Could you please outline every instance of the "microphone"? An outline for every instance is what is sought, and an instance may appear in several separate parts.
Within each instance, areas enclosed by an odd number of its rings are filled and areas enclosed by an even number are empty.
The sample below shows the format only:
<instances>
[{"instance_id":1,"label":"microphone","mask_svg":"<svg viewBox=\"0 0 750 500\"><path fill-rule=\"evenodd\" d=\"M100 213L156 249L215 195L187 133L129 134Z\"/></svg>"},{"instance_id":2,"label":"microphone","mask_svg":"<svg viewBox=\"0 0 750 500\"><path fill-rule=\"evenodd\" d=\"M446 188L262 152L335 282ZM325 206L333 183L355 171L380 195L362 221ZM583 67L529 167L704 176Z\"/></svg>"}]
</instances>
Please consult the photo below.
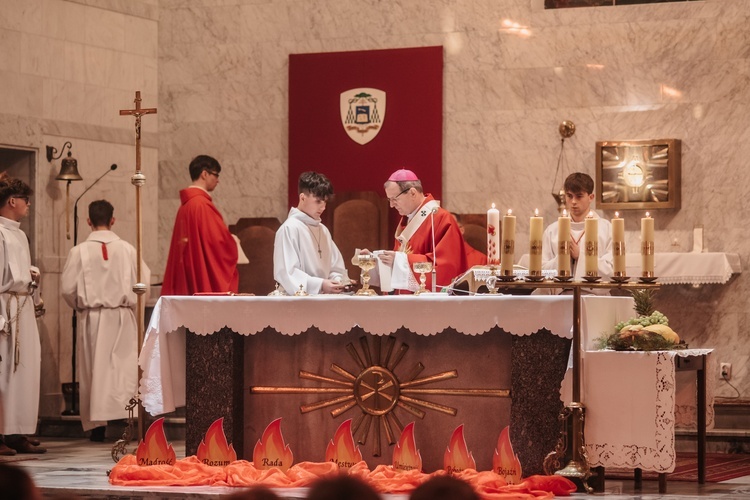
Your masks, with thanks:
<instances>
[{"instance_id":1,"label":"microphone","mask_svg":"<svg viewBox=\"0 0 750 500\"><path fill-rule=\"evenodd\" d=\"M74 247L77 243L78 237L78 220L77 207L78 203L83 196L95 185L105 176L111 172L117 169L117 164L112 164L109 169L100 176L77 197L74 204Z\"/></svg>"},{"instance_id":2,"label":"microphone","mask_svg":"<svg viewBox=\"0 0 750 500\"><path fill-rule=\"evenodd\" d=\"M430 216L431 218L431 231L432 241L433 255L432 278L432 292L435 293L436 291L436 286L437 276L436 272L437 264L437 252L435 244L435 236L434 215L437 211L437 206L431 210Z\"/></svg>"}]
</instances>

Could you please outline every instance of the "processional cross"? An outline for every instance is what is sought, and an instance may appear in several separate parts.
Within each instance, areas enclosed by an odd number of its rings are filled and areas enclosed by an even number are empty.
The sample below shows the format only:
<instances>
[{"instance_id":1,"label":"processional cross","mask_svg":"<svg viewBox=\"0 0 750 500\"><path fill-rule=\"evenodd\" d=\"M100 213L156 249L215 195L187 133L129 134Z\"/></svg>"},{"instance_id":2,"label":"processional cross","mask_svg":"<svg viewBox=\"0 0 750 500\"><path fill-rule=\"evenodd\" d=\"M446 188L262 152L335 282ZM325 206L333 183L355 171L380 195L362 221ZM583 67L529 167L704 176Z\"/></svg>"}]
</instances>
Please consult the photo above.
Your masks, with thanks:
<instances>
[{"instance_id":1,"label":"processional cross","mask_svg":"<svg viewBox=\"0 0 750 500\"><path fill-rule=\"evenodd\" d=\"M137 296L138 353L142 349L144 338L144 311L143 296L148 289L148 285L142 283L142 220L141 189L145 184L146 178L141 169L141 116L149 114L157 114L157 108L141 108L141 91L136 91L134 100L135 109L120 110L119 115L124 116L135 116L135 141L136 153L135 172L130 181L135 186L136 200L136 240L137 262L137 283L132 287ZM132 411L134 407L138 406L138 429L140 440L145 438L145 411L140 398L140 394L138 393L131 399L127 408L130 412L129 424L122 438L115 443L112 450L112 458L116 463L119 459L119 455L126 453L126 447L129 442L132 425ZM142 378L142 370L138 366L138 379Z\"/></svg>"}]
</instances>

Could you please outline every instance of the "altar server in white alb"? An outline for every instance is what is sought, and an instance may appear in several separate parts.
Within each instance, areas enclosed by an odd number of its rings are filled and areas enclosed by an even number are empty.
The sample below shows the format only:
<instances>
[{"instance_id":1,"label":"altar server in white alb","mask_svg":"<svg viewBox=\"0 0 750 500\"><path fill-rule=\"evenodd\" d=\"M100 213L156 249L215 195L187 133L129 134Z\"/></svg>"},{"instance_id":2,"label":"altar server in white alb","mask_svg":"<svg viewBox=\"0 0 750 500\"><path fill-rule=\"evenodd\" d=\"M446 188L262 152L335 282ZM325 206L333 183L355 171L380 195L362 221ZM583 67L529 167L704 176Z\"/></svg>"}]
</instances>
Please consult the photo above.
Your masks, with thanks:
<instances>
[{"instance_id":1,"label":"altar server in white alb","mask_svg":"<svg viewBox=\"0 0 750 500\"><path fill-rule=\"evenodd\" d=\"M62 275L62 294L65 300L78 313L77 375L80 385L80 415L84 431L92 430L91 440L103 441L106 421L127 418L126 406L137 389L137 365L138 347L136 313L137 296L131 289L137 282L137 252L131 244L121 239L110 229L115 222L113 206L107 200L97 200L89 205L88 223L92 231L86 240L70 250ZM148 284L150 280L150 270L143 263L141 281Z\"/></svg>"},{"instance_id":2,"label":"altar server in white alb","mask_svg":"<svg viewBox=\"0 0 750 500\"><path fill-rule=\"evenodd\" d=\"M47 450L39 445L38 440L26 436L36 433L40 388L41 346L34 308L33 283L38 282L39 272L31 263L28 237L20 228L20 221L29 214L31 188L21 180L12 178L3 173L0 176L0 455L14 455L18 453L43 453Z\"/></svg>"},{"instance_id":3,"label":"altar server in white alb","mask_svg":"<svg viewBox=\"0 0 750 500\"><path fill-rule=\"evenodd\" d=\"M311 171L300 174L298 184L299 202L296 208L291 208L287 219L277 231L274 246L274 278L287 294L292 295L302 290L309 294L334 294L343 292L350 282L342 255L333 240L328 229L321 223L321 216L325 209L327 201L333 194L333 186L325 175Z\"/></svg>"}]
</instances>

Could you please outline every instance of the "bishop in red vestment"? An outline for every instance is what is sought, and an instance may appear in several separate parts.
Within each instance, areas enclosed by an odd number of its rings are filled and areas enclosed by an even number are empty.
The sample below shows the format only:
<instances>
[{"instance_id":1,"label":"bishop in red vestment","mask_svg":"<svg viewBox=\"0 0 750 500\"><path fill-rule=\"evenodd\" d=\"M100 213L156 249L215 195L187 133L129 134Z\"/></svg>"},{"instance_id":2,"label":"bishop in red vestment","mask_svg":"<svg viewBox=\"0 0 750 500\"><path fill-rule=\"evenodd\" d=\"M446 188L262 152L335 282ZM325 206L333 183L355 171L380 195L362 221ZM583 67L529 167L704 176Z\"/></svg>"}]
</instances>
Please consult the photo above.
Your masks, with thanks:
<instances>
[{"instance_id":1,"label":"bishop in red vestment","mask_svg":"<svg viewBox=\"0 0 750 500\"><path fill-rule=\"evenodd\" d=\"M396 232L395 239L394 252L384 252L379 254L380 261L392 267L391 284L398 292L417 291L420 275L413 272L413 263L418 262L432 262L436 269L437 290L450 285L453 279L468 269L464 247L464 241L457 222L451 213L440 207L440 203L429 194L423 194L421 182L413 172L404 169L394 172L384 186L389 203L402 217ZM428 272L426 286L428 290L432 290L432 274Z\"/></svg>"},{"instance_id":2,"label":"bishop in red vestment","mask_svg":"<svg viewBox=\"0 0 750 500\"><path fill-rule=\"evenodd\" d=\"M237 245L220 213L213 203L210 193L216 188L221 168L218 161L209 156L202 155L195 158L190 165L190 172L193 183L187 188L180 191L181 204L176 217L162 288L162 295L191 295L196 293L217 292L238 292L239 275L237 270L238 252Z\"/></svg>"}]
</instances>

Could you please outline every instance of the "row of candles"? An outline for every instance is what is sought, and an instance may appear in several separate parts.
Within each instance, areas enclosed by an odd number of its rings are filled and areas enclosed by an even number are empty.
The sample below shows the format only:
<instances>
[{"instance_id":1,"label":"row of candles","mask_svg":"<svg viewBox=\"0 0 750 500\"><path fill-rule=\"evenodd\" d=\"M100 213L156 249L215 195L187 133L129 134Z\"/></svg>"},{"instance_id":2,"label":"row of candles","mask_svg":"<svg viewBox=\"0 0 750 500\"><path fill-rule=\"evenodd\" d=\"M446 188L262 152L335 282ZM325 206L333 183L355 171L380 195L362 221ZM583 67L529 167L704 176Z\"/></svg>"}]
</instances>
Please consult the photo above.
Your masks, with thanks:
<instances>
[{"instance_id":1,"label":"row of candles","mask_svg":"<svg viewBox=\"0 0 750 500\"><path fill-rule=\"evenodd\" d=\"M487 214L487 233L488 237L487 256L489 265L500 265L500 276L513 276L513 268L515 247L516 217L510 209L502 218L502 245L500 245L500 213L493 203ZM598 277L598 220L590 212L584 221L584 239L579 258L584 255L584 275L588 277ZM543 219L535 209L535 214L530 218L529 231L529 276L542 277L542 245L544 226ZM557 274L561 277L571 277L570 233L571 219L565 211L558 219L558 247ZM611 221L612 232L613 266L614 276L618 278L626 277L625 240L624 220L617 211ZM641 237L642 277L654 277L654 220L648 212L641 220Z\"/></svg>"}]
</instances>

